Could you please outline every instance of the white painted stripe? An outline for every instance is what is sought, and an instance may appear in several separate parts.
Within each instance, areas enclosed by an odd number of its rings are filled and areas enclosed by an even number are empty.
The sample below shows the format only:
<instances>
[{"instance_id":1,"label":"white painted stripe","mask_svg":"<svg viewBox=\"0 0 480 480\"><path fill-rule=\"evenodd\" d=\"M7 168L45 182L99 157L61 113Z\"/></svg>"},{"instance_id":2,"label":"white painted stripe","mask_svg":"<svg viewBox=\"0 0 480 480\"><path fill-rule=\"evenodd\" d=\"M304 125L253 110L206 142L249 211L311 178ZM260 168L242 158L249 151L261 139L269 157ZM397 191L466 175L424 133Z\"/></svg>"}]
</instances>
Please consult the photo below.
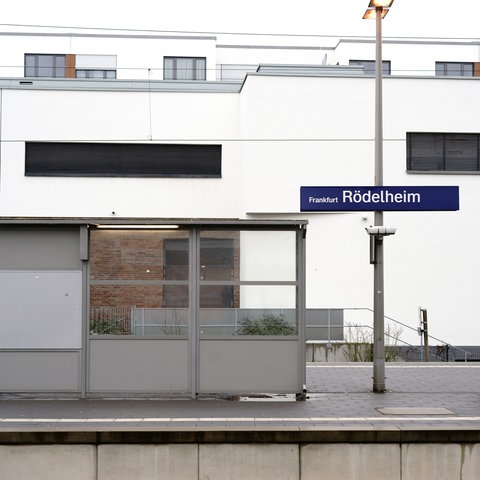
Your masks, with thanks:
<instances>
[{"instance_id":1,"label":"white painted stripe","mask_svg":"<svg viewBox=\"0 0 480 480\"><path fill-rule=\"evenodd\" d=\"M275 423L288 422L296 422L300 423L309 422L366 422L377 421L381 422L390 421L402 422L404 421L423 422L427 421L432 422L436 422L440 421L445 422L460 422L465 421L480 422L480 416L466 416L462 417L453 415L440 417L436 415L422 416L383 416L365 417L281 417L277 418L269 417L238 417L226 418L202 417L180 418L90 418L62 418L56 419L34 418L6 418L0 419L0 423L86 423L117 423L130 422L153 423L165 423L188 422L194 423L205 422L219 422L223 423L227 422Z\"/></svg>"},{"instance_id":2,"label":"white painted stripe","mask_svg":"<svg viewBox=\"0 0 480 480\"><path fill-rule=\"evenodd\" d=\"M386 364L386 369L415 369L438 368L448 368L457 369L461 368L472 369L480 369L480 365L475 365L469 364L465 365L462 363L449 364L441 363L440 364L418 365L392 365ZM354 365L350 364L344 365L333 365L325 363L320 365L312 364L307 364L305 368L312 368L335 369L369 369L373 368L373 364L371 365Z\"/></svg>"}]
</instances>

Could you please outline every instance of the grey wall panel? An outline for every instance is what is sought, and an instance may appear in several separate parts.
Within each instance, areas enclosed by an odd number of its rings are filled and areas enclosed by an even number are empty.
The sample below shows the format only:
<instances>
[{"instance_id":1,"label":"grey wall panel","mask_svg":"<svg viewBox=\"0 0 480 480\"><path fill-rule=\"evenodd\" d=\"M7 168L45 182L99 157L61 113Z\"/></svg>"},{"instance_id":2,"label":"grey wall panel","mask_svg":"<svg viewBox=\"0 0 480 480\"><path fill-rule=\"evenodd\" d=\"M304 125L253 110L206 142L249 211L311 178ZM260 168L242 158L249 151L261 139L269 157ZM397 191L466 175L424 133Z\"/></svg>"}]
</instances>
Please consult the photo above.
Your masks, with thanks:
<instances>
[{"instance_id":1,"label":"grey wall panel","mask_svg":"<svg viewBox=\"0 0 480 480\"><path fill-rule=\"evenodd\" d=\"M0 271L0 348L50 348L72 349L81 348L82 330L82 271Z\"/></svg>"},{"instance_id":2,"label":"grey wall panel","mask_svg":"<svg viewBox=\"0 0 480 480\"><path fill-rule=\"evenodd\" d=\"M294 338L290 340L249 340L245 339L231 340L220 339L216 340L200 340L199 366L200 372L200 392L252 392L275 393L301 392L302 388L298 365L298 339Z\"/></svg>"},{"instance_id":3,"label":"grey wall panel","mask_svg":"<svg viewBox=\"0 0 480 480\"><path fill-rule=\"evenodd\" d=\"M0 351L0 391L29 392L79 392L80 386L80 353L76 351Z\"/></svg>"},{"instance_id":4,"label":"grey wall panel","mask_svg":"<svg viewBox=\"0 0 480 480\"><path fill-rule=\"evenodd\" d=\"M90 339L90 393L101 392L187 392L189 388L189 341L172 339L144 339L138 340L130 338L120 339Z\"/></svg>"},{"instance_id":5,"label":"grey wall panel","mask_svg":"<svg viewBox=\"0 0 480 480\"><path fill-rule=\"evenodd\" d=\"M60 229L56 228L11 228L1 227L0 232L0 269L9 270L19 270L24 269L28 270L41 269L81 269L80 250L80 227Z\"/></svg>"}]
</instances>

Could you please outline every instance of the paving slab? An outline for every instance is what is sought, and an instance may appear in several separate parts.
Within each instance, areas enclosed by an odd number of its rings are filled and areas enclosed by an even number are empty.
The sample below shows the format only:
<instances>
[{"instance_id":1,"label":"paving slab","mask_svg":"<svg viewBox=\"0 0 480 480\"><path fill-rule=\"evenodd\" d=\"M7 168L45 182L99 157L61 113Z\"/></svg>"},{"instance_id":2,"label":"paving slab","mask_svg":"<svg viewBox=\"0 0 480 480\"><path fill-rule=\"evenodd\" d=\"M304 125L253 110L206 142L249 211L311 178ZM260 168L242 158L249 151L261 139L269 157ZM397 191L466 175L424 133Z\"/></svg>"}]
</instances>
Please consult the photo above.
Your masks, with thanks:
<instances>
[{"instance_id":1,"label":"paving slab","mask_svg":"<svg viewBox=\"0 0 480 480\"><path fill-rule=\"evenodd\" d=\"M0 431L72 431L130 431L135 430L172 432L177 431L225 430L264 431L291 431L359 429L369 430L398 429L407 431L413 429L480 430L480 365L467 363L421 364L386 364L387 388L386 393L372 393L373 366L369 364L313 364L307 364L307 380L308 400L295 402L295 395L269 395L240 398L232 397L209 397L197 400L156 398L144 399L73 399L53 397L32 398L27 395L15 394L0 394Z\"/></svg>"}]
</instances>

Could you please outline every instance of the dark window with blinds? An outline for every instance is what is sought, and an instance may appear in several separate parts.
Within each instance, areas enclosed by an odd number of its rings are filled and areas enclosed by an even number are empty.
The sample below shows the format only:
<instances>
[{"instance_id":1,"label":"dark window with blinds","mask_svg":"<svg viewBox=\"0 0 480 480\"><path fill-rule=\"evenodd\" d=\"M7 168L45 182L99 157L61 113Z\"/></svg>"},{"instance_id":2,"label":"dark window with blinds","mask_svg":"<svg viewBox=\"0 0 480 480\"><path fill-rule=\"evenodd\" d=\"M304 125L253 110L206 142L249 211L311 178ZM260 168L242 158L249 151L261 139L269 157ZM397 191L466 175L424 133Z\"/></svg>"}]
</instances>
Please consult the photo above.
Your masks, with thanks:
<instances>
[{"instance_id":1,"label":"dark window with blinds","mask_svg":"<svg viewBox=\"0 0 480 480\"><path fill-rule=\"evenodd\" d=\"M45 142L27 142L25 149L25 176L83 176L156 177L186 177L221 178L221 145L145 144L82 143Z\"/></svg>"},{"instance_id":2,"label":"dark window with blinds","mask_svg":"<svg viewBox=\"0 0 480 480\"><path fill-rule=\"evenodd\" d=\"M407 133L407 170L412 171L428 171L435 172L439 171L476 172L480 171L480 134L448 133Z\"/></svg>"}]
</instances>

